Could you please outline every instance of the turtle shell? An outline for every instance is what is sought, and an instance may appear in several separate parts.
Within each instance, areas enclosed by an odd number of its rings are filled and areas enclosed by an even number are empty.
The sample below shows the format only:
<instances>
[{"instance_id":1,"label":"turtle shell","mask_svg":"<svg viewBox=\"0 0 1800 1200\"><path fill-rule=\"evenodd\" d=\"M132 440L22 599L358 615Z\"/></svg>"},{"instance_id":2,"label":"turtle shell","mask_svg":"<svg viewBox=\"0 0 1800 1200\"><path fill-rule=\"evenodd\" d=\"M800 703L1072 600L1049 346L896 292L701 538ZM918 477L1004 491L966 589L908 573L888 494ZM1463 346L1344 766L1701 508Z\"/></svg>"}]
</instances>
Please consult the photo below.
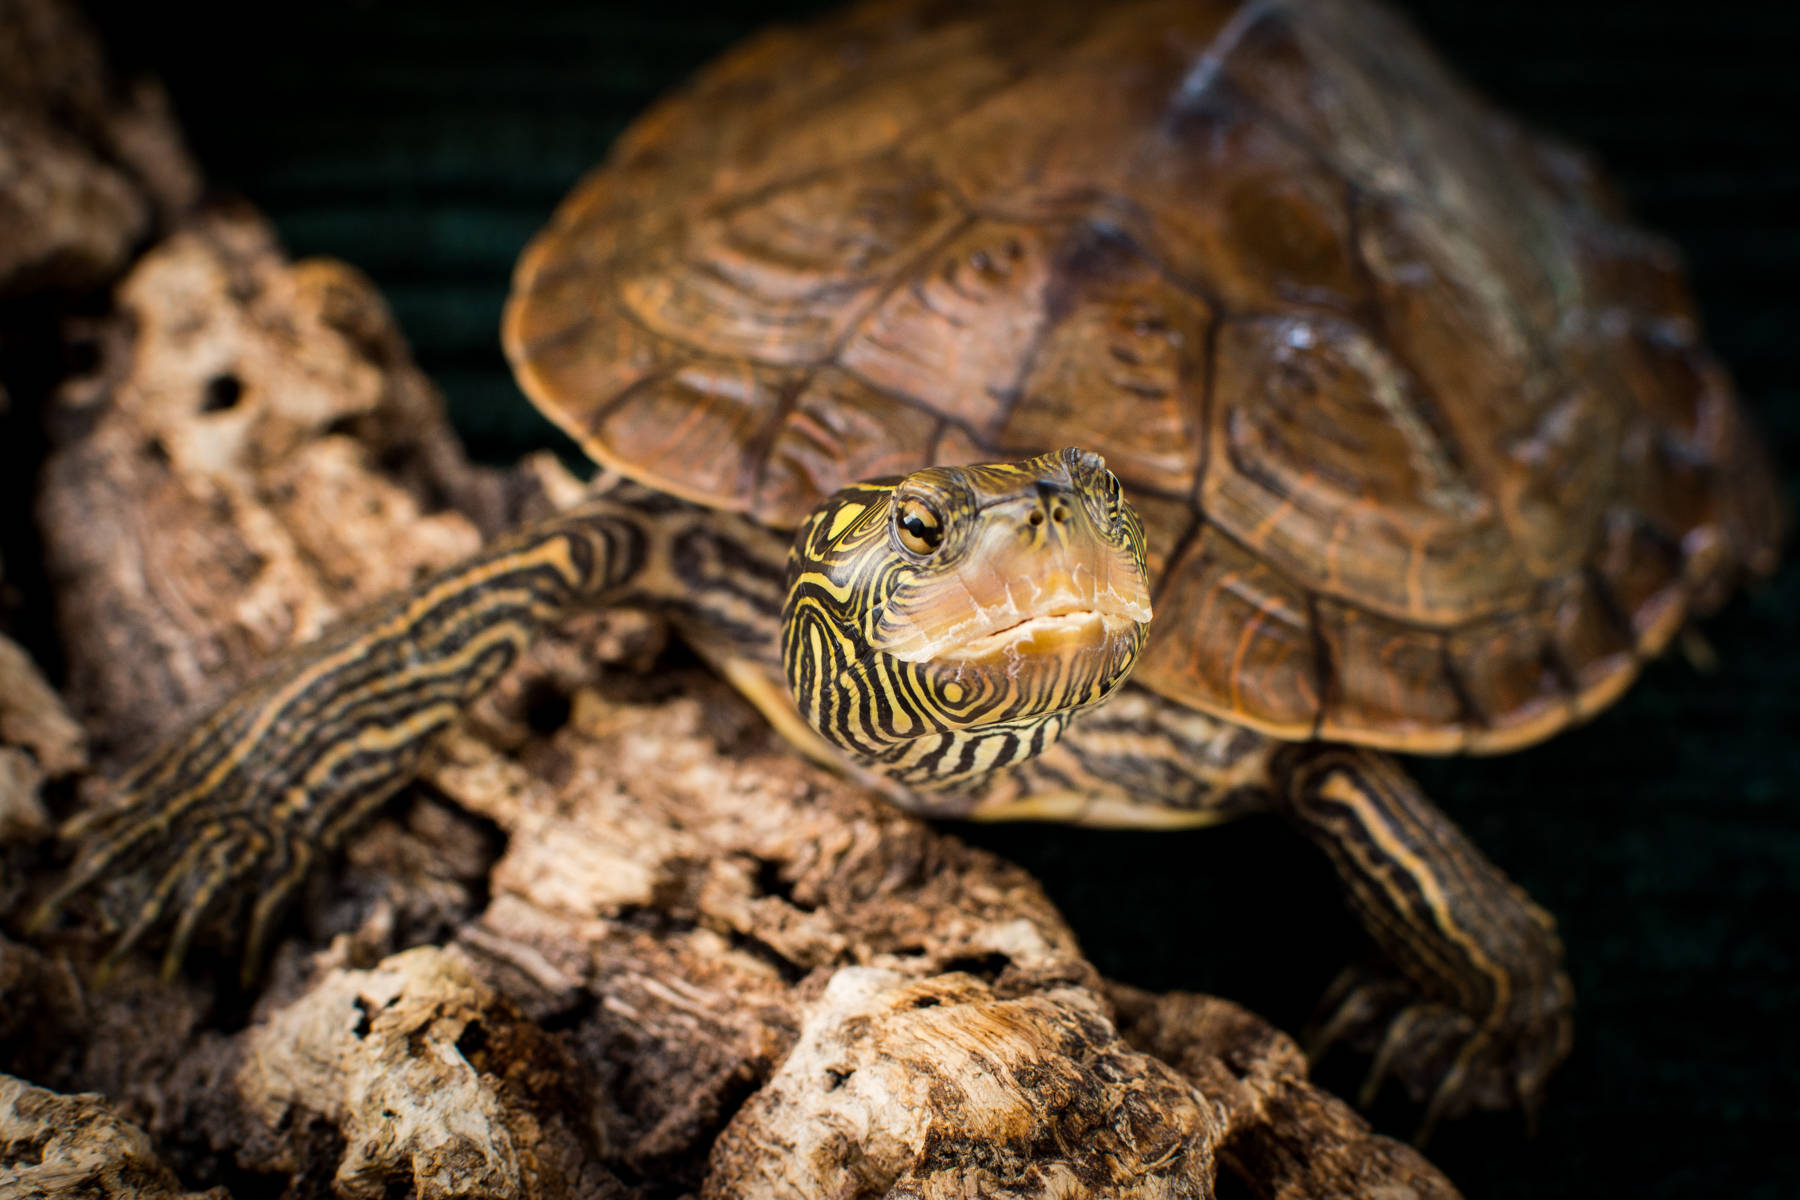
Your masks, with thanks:
<instances>
[{"instance_id":1,"label":"turtle shell","mask_svg":"<svg viewBox=\"0 0 1800 1200\"><path fill-rule=\"evenodd\" d=\"M1607 703L1693 609L1714 605L1738 574L1771 567L1781 518L1770 473L1720 368L1706 351L1671 248L1627 226L1617 204L1579 156L1522 132L1456 81L1403 23L1383 9L1351 0L1245 4L1184 0L1068 6L890 0L746 43L641 119L565 202L519 264L504 339L526 392L598 461L672 493L788 527L844 483L939 464L1025 456L1072 443L1100 452L1124 481L1149 531L1157 617L1135 680L1168 696L1284 738L1327 738L1426 752L1501 750L1539 738Z\"/></svg>"}]
</instances>

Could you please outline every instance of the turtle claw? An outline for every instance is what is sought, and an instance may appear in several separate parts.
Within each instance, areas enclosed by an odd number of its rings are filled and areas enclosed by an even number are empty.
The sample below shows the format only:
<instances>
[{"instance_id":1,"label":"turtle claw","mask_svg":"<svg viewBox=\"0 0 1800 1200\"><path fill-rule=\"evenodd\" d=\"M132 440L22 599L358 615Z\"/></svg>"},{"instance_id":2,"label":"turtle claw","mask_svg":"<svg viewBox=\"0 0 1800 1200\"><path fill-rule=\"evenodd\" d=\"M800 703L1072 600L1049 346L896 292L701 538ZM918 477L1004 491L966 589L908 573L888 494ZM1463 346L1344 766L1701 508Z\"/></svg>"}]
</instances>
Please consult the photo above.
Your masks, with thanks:
<instances>
[{"instance_id":1,"label":"turtle claw","mask_svg":"<svg viewBox=\"0 0 1800 1200\"><path fill-rule=\"evenodd\" d=\"M1361 1044L1366 1040L1365 1031L1385 1025L1385 1014L1392 1013L1409 992L1404 981L1368 966L1351 966L1340 972L1320 1001L1320 1011L1329 1015L1312 1027L1302 1040L1308 1059L1316 1061L1339 1043Z\"/></svg>"},{"instance_id":2,"label":"turtle claw","mask_svg":"<svg viewBox=\"0 0 1800 1200\"><path fill-rule=\"evenodd\" d=\"M1327 1014L1307 1040L1308 1057L1315 1061L1339 1043L1373 1056L1360 1090L1358 1106L1370 1108L1388 1080L1397 1081L1413 1099L1426 1105L1413 1144L1421 1147L1439 1124L1478 1109L1520 1108L1529 1131L1533 1127L1549 1073L1566 1056L1571 1042L1571 989L1567 978L1558 973L1522 1020L1506 1009L1480 1019L1443 1003L1419 1000L1416 988L1403 978L1368 966L1350 968L1328 989L1323 1009Z\"/></svg>"},{"instance_id":3,"label":"turtle claw","mask_svg":"<svg viewBox=\"0 0 1800 1200\"><path fill-rule=\"evenodd\" d=\"M166 927L167 933L159 974L166 980L176 975L202 929L227 927L233 913L241 912L246 890L260 893L252 913L247 942L260 949L311 855L294 851L291 838L262 827L258 821L223 812L216 804L184 807L159 803L155 788L139 790L128 785L117 805L76 819L64 833L81 846L63 881L33 912L27 928L34 933L48 928L76 897L90 892L98 896L96 906L112 927L112 942L94 970L95 982L105 982L128 956ZM245 888L260 872L274 879L267 887Z\"/></svg>"},{"instance_id":4,"label":"turtle claw","mask_svg":"<svg viewBox=\"0 0 1800 1200\"><path fill-rule=\"evenodd\" d=\"M1437 1011L1420 1006L1411 1006L1400 1011L1388 1025L1386 1034L1374 1056L1358 1094L1358 1105L1366 1109L1374 1104L1383 1084L1394 1075L1404 1061L1408 1047L1418 1043L1422 1024L1437 1015ZM1433 1094L1434 1106L1455 1073L1452 1068ZM1432 1119L1428 1110L1427 1121Z\"/></svg>"}]
</instances>

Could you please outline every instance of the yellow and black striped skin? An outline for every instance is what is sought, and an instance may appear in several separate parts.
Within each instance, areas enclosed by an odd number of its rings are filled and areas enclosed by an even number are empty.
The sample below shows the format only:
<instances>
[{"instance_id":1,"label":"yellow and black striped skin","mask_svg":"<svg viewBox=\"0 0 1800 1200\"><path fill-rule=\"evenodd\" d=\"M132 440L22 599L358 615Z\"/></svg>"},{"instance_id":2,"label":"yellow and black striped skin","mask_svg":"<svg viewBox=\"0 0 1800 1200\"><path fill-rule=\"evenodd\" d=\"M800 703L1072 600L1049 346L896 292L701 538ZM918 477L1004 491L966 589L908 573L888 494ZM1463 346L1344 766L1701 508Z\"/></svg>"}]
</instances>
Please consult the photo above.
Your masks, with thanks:
<instances>
[{"instance_id":1,"label":"yellow and black striped skin","mask_svg":"<svg viewBox=\"0 0 1800 1200\"><path fill-rule=\"evenodd\" d=\"M1351 908L1386 956L1387 968L1348 972L1335 986L1336 1006L1317 1039L1322 1044L1384 1026L1362 1102L1366 1105L1387 1072L1429 1100L1419 1137L1423 1138L1441 1117L1460 1115L1472 1107L1535 1110L1547 1078L1571 1049L1573 987L1562 967L1562 949L1553 918L1501 872L1430 802L1391 757L1365 748L1314 744L1287 746L1277 753L1273 772L1284 786L1282 812L1329 856L1346 889Z\"/></svg>"},{"instance_id":2,"label":"yellow and black striped skin","mask_svg":"<svg viewBox=\"0 0 1800 1200\"><path fill-rule=\"evenodd\" d=\"M321 853L328 853L416 770L423 749L507 668L542 629L581 606L628 601L648 557L645 525L628 509L603 506L581 509L495 545L409 593L392 596L351 617L326 636L275 662L259 679L162 747L119 781L120 806L90 815L75 831L83 843L64 883L39 910L40 925L72 895L137 860L153 860L158 877L132 907L108 963L138 944L167 913L177 913L164 964L169 970L178 964L199 924L247 882L258 895L248 915L247 965L255 965L274 920Z\"/></svg>"},{"instance_id":3,"label":"yellow and black striped skin","mask_svg":"<svg viewBox=\"0 0 1800 1200\"><path fill-rule=\"evenodd\" d=\"M1141 521L1098 456L1071 449L1019 463L933 469L845 488L822 504L794 538L782 617L782 661L792 696L807 724L862 765L910 790L948 791L1040 754L1061 736L1077 713L1110 697L1127 678L1144 644L1150 613ZM1069 611L1104 614L1073 636L1008 641L1004 631ZM923 554L906 549L898 524L907 504L923 505L941 521L940 544ZM984 640L1006 642L979 654L968 650Z\"/></svg>"},{"instance_id":4,"label":"yellow and black striped skin","mask_svg":"<svg viewBox=\"0 0 1800 1200\"><path fill-rule=\"evenodd\" d=\"M527 529L402 594L349 617L327 637L293 652L121 779L118 804L79 823L80 849L64 883L38 910L39 927L76 893L95 886L123 905L110 963L169 923L164 969L173 972L203 925L242 930L246 976L256 970L276 919L309 870L415 771L426 746L511 664L542 629L579 609L622 604L662 609L803 749L880 784L898 802L930 814L1164 827L1205 823L1260 809L1278 809L1330 855L1363 922L1399 971L1347 987L1327 1036L1387 1029L1375 1066L1434 1098L1429 1117L1533 1098L1569 1043L1569 987L1552 924L1427 801L1388 756L1368 748L1286 744L1127 682L1149 619L1141 525L1097 455L1069 450L1020 463L932 470L841 491L794 535L618 480L578 508ZM906 551L895 518L909 500L928 500L942 521L942 544L925 557ZM992 627L1043 613L1044 632ZM1071 607L1110 615L1063 620Z\"/></svg>"}]
</instances>

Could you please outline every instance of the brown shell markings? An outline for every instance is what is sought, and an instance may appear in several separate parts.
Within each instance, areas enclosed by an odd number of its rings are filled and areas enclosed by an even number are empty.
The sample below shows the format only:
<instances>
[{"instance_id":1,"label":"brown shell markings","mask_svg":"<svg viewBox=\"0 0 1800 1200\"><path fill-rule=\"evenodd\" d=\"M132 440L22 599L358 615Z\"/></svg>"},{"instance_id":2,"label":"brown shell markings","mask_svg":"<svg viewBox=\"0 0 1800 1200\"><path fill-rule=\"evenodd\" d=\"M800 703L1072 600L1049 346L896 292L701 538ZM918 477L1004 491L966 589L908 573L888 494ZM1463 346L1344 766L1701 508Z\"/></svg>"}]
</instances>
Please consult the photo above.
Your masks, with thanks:
<instances>
[{"instance_id":1,"label":"brown shell markings","mask_svg":"<svg viewBox=\"0 0 1800 1200\"><path fill-rule=\"evenodd\" d=\"M565 204L521 260L504 328L509 353L530 396L598 460L676 494L788 527L841 484L931 464L1019 456L1076 443L1104 454L1143 512L1157 586L1157 622L1135 680L1169 696L1286 738L1323 737L1426 752L1511 749L1605 706L1691 612L1714 606L1737 577L1771 567L1781 520L1770 471L1699 331L1672 251L1632 228L1580 158L1523 133L1459 85L1398 19L1361 0L1145 1L1091 6L886 0L742 46L643 118Z\"/></svg>"}]
</instances>

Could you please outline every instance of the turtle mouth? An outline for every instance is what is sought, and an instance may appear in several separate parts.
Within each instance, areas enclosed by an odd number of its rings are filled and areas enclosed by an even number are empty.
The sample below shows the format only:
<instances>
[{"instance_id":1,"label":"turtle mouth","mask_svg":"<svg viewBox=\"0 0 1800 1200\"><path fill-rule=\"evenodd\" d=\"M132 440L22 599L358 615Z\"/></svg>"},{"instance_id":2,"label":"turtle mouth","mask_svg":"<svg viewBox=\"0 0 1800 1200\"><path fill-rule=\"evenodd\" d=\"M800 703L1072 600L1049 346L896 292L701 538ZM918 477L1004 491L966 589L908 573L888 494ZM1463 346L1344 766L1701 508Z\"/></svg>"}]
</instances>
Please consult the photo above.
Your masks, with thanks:
<instances>
[{"instance_id":1,"label":"turtle mouth","mask_svg":"<svg viewBox=\"0 0 1800 1200\"><path fill-rule=\"evenodd\" d=\"M967 545L945 566L908 574L873 615L866 642L871 650L913 663L938 662L955 669L990 664L1011 673L1028 662L1042 665L1111 656L1140 643L1152 610L1142 562L1108 530L1094 525L1078 497L1052 491L1050 500L1034 495L984 509Z\"/></svg>"},{"instance_id":2,"label":"turtle mouth","mask_svg":"<svg viewBox=\"0 0 1800 1200\"><path fill-rule=\"evenodd\" d=\"M1008 624L937 646L931 657L943 663L982 665L1059 655L1102 648L1133 637L1144 617L1134 613L1113 612L1097 608L1073 608L1016 619Z\"/></svg>"}]
</instances>

